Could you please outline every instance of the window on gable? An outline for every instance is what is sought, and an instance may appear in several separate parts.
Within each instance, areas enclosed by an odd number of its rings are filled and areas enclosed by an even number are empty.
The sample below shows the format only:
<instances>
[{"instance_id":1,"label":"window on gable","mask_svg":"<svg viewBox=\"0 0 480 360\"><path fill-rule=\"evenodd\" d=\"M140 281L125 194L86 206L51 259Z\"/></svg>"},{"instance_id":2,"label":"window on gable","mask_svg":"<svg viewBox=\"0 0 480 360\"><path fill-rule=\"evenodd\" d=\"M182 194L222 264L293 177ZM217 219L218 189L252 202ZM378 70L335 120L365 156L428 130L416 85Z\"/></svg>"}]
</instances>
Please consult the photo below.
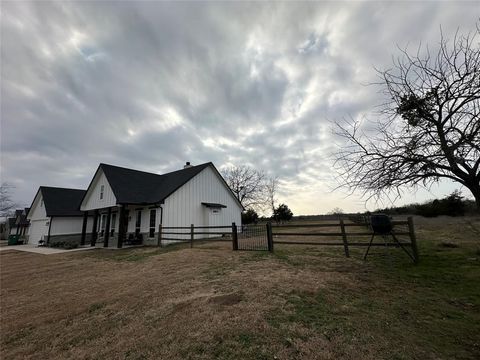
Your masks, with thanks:
<instances>
[{"instance_id":1,"label":"window on gable","mask_svg":"<svg viewBox=\"0 0 480 360\"><path fill-rule=\"evenodd\" d=\"M100 200L102 200L104 196L104 185L101 185L100 192Z\"/></svg>"},{"instance_id":2,"label":"window on gable","mask_svg":"<svg viewBox=\"0 0 480 360\"><path fill-rule=\"evenodd\" d=\"M41 200L40 205L43 209L44 203L43 199L41 199Z\"/></svg>"}]
</instances>

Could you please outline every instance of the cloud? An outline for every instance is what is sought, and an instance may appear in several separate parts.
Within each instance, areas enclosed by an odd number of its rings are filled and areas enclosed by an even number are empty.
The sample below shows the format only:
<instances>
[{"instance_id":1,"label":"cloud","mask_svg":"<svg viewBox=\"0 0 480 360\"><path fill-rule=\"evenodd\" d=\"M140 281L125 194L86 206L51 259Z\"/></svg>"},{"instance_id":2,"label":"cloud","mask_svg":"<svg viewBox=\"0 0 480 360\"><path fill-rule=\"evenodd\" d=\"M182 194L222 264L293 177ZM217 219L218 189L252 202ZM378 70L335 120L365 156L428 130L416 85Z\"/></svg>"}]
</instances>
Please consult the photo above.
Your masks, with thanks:
<instances>
[{"instance_id":1,"label":"cloud","mask_svg":"<svg viewBox=\"0 0 480 360\"><path fill-rule=\"evenodd\" d=\"M234 164L250 164L282 179L281 200L291 205L295 213L323 213L339 205L347 210L363 210L364 204L355 196L345 199L343 193L331 191L335 186L330 155L336 145L331 133L332 120L369 113L382 99L375 89L365 85L375 78L373 66L388 67L397 45L437 44L440 24L448 35L461 26L470 30L476 21L475 5L471 3L295 3L257 3L71 2L67 3L3 2L1 16L1 166L2 180L16 184L16 199L28 205L39 185L47 185L85 188L99 163L104 162L156 172L176 171L186 160L195 163L212 161L219 167ZM447 185L438 192L452 188Z\"/></svg>"}]
</instances>

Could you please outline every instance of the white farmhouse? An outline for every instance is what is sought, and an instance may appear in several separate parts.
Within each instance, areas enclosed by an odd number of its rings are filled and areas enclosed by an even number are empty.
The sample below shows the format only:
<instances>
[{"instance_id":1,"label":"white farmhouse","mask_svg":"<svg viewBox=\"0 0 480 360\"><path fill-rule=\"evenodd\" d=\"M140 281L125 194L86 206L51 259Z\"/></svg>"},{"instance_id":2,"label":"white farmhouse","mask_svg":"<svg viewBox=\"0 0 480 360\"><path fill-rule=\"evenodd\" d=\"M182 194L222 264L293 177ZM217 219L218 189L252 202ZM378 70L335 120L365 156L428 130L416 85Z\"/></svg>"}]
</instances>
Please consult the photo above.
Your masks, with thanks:
<instances>
[{"instance_id":1,"label":"white farmhouse","mask_svg":"<svg viewBox=\"0 0 480 360\"><path fill-rule=\"evenodd\" d=\"M241 223L241 213L243 208L213 164L210 162L192 167L188 162L183 169L161 175L104 164L100 164L85 194L80 206L81 211L94 213L92 226L83 225L91 234L91 245L103 244L104 247L122 247L126 241L133 241L147 245L157 245L159 225L166 227L207 226L222 226ZM88 236L84 231L82 239Z\"/></svg>"},{"instance_id":2,"label":"white farmhouse","mask_svg":"<svg viewBox=\"0 0 480 360\"><path fill-rule=\"evenodd\" d=\"M38 244L42 241L48 244L55 240L71 242L81 242L83 224L88 220L93 224L93 218L86 213L81 212L79 207L86 190L51 187L42 186L38 189L31 206L27 218L30 222L28 241L29 244ZM85 237L82 242L85 243Z\"/></svg>"}]
</instances>

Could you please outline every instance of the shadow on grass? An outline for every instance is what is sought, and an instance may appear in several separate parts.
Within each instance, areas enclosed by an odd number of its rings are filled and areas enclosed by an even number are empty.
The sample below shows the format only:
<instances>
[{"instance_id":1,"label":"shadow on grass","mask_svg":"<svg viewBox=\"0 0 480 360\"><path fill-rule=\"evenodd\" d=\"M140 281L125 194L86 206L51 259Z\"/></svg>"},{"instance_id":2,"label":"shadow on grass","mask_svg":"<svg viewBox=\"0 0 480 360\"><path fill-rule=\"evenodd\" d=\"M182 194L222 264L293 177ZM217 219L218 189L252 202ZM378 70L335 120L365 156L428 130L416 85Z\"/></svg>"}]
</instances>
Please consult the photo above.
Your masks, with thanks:
<instances>
[{"instance_id":1,"label":"shadow on grass","mask_svg":"<svg viewBox=\"0 0 480 360\"><path fill-rule=\"evenodd\" d=\"M143 261L151 257L189 248L189 245L184 243L177 244L173 244L163 247L140 247L116 249L97 249L79 254L81 256L107 261L130 262L138 262Z\"/></svg>"}]
</instances>

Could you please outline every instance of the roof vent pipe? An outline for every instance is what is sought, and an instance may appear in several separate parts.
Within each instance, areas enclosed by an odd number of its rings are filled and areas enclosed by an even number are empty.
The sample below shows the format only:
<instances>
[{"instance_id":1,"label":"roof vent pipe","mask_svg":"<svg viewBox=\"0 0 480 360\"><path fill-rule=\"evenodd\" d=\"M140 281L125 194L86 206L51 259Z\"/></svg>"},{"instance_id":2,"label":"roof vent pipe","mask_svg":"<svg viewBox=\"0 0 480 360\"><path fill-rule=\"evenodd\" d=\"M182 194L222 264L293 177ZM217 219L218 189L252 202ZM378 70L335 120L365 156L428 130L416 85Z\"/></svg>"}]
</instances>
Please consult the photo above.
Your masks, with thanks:
<instances>
[{"instance_id":1,"label":"roof vent pipe","mask_svg":"<svg viewBox=\"0 0 480 360\"><path fill-rule=\"evenodd\" d=\"M186 162L185 166L184 164L184 169L192 167L193 166L189 163L191 162Z\"/></svg>"}]
</instances>

